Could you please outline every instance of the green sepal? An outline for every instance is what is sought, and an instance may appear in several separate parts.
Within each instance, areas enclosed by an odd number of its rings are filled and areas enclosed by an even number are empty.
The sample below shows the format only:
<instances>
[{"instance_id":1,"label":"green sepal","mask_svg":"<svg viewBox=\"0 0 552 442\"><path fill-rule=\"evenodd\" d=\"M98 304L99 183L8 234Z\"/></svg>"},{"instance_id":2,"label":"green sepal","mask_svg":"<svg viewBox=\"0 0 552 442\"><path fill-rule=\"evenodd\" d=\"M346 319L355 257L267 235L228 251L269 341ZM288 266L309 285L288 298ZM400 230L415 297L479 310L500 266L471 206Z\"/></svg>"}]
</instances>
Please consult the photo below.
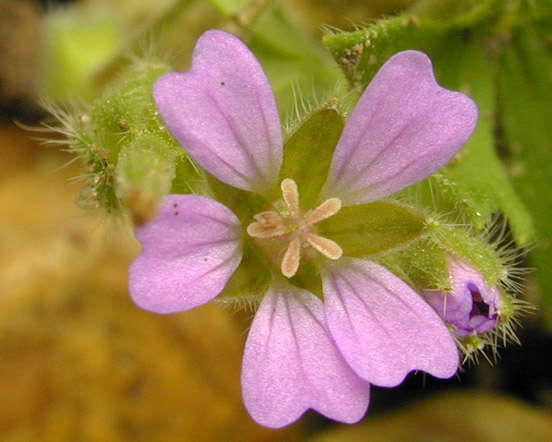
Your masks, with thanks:
<instances>
[{"instance_id":1,"label":"green sepal","mask_svg":"<svg viewBox=\"0 0 552 442\"><path fill-rule=\"evenodd\" d=\"M405 249L383 256L379 261L392 271L416 290L420 291L425 290L450 291L450 278L448 266L449 258L447 251L428 238L424 238Z\"/></svg>"},{"instance_id":2,"label":"green sepal","mask_svg":"<svg viewBox=\"0 0 552 442\"><path fill-rule=\"evenodd\" d=\"M463 353L469 357L471 355L475 353L484 349L486 345L490 343L485 334L481 335L475 333L470 335L469 335L460 339L460 343L461 343L460 347Z\"/></svg>"},{"instance_id":3,"label":"green sepal","mask_svg":"<svg viewBox=\"0 0 552 442\"><path fill-rule=\"evenodd\" d=\"M245 229L250 223L254 222L253 216L269 209L269 203L265 198L255 193L249 192L228 185L207 173L207 181L210 191L210 196L230 209L239 219L244 229L244 234L246 236Z\"/></svg>"},{"instance_id":4,"label":"green sepal","mask_svg":"<svg viewBox=\"0 0 552 442\"><path fill-rule=\"evenodd\" d=\"M116 195L129 210L135 224L139 226L154 216L159 200L163 195L169 193L175 174L175 158L176 154L166 147L163 139L151 134L146 134L136 138L130 144L123 147L119 154L115 173Z\"/></svg>"},{"instance_id":5,"label":"green sepal","mask_svg":"<svg viewBox=\"0 0 552 442\"><path fill-rule=\"evenodd\" d=\"M187 194L208 195L211 193L207 183L206 173L195 163L193 159L186 154L177 156L175 163L175 176L169 193L178 194Z\"/></svg>"},{"instance_id":6,"label":"green sepal","mask_svg":"<svg viewBox=\"0 0 552 442\"><path fill-rule=\"evenodd\" d=\"M308 291L323 299L322 281L319 268L314 261L302 260L297 273L290 280L291 283Z\"/></svg>"},{"instance_id":7,"label":"green sepal","mask_svg":"<svg viewBox=\"0 0 552 442\"><path fill-rule=\"evenodd\" d=\"M293 178L298 185L301 207L306 208L314 208L318 202L318 197L321 189L325 182L334 152L336 146L344 126L344 117L335 110L330 108L323 108L311 114L293 134L285 144L283 165L280 174L280 182L285 178Z\"/></svg>"},{"instance_id":8,"label":"green sepal","mask_svg":"<svg viewBox=\"0 0 552 442\"><path fill-rule=\"evenodd\" d=\"M457 257L466 261L481 273L484 277L487 283L491 286L495 285L507 276L507 271L502 260L493 245L489 244L483 237L474 234L465 229L448 225L442 225L435 227L431 236L434 241L451 255Z\"/></svg>"},{"instance_id":9,"label":"green sepal","mask_svg":"<svg viewBox=\"0 0 552 442\"><path fill-rule=\"evenodd\" d=\"M209 190L207 186L204 173L191 159L183 148L171 135L160 117L152 95L153 84L162 75L172 69L167 64L142 60L138 60L127 68L120 78L100 98L96 99L84 117L86 122L79 131L74 149L84 160L90 180L81 192L79 202L83 205L102 208L111 213L116 213L122 208L128 208L137 223L147 219L156 205L154 201L165 193L188 193L207 194ZM119 166L119 160L125 163Z\"/></svg>"},{"instance_id":10,"label":"green sepal","mask_svg":"<svg viewBox=\"0 0 552 442\"><path fill-rule=\"evenodd\" d=\"M160 76L171 70L170 66L162 63L154 63L146 61L138 61L127 69L121 76L120 80L115 84L100 98L94 102L90 114L96 142L108 151L108 158L111 163L116 164L119 150L126 144L130 143L134 138L144 133L151 133L165 139L167 146L177 152L181 149L177 142L172 138L158 114L157 108L153 100L152 91L153 85Z\"/></svg>"},{"instance_id":11,"label":"green sepal","mask_svg":"<svg viewBox=\"0 0 552 442\"><path fill-rule=\"evenodd\" d=\"M243 254L242 260L238 268L234 273L226 285L223 291L217 298L229 300L230 297L238 303L243 302L247 304L255 300L260 301L268 288L271 280L271 275L268 267L262 256L257 253L251 243L246 239L244 243Z\"/></svg>"},{"instance_id":12,"label":"green sepal","mask_svg":"<svg viewBox=\"0 0 552 442\"><path fill-rule=\"evenodd\" d=\"M344 207L335 215L319 223L319 234L334 241L342 247L344 256L361 257L371 257L404 247L422 236L426 232L427 220L422 211L391 201L381 201L368 204Z\"/></svg>"},{"instance_id":13,"label":"green sepal","mask_svg":"<svg viewBox=\"0 0 552 442\"><path fill-rule=\"evenodd\" d=\"M377 259L383 264L417 290L434 290L447 292L451 290L449 270L449 261L453 258L459 259L468 263L482 274L489 286L496 285L507 276L507 270L503 261L493 246L480 236L463 228L444 224L434 221L427 230L426 236L405 249L390 253Z\"/></svg>"}]
</instances>

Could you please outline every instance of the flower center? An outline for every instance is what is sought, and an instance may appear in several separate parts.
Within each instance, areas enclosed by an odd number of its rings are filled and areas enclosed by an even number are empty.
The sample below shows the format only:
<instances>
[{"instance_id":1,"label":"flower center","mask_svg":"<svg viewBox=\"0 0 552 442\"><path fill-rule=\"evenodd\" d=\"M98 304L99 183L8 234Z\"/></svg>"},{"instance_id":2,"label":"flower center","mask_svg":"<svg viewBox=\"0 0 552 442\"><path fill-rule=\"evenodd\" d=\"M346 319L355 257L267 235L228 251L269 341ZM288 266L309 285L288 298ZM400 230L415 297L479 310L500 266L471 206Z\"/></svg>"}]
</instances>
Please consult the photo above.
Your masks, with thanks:
<instances>
[{"instance_id":1,"label":"flower center","mask_svg":"<svg viewBox=\"0 0 552 442\"><path fill-rule=\"evenodd\" d=\"M290 278L296 274L301 260L301 248L310 246L323 255L333 260L337 260L342 256L343 252L340 246L332 240L315 234L317 223L336 214L341 208L341 200L337 198L329 198L314 209L303 214L300 205L297 185L293 179L287 178L281 182L281 187L285 210L279 212L275 210L262 212L254 216L255 221L247 227L247 231L250 236L257 238L277 238L290 242L281 261L280 270L285 277Z\"/></svg>"}]
</instances>

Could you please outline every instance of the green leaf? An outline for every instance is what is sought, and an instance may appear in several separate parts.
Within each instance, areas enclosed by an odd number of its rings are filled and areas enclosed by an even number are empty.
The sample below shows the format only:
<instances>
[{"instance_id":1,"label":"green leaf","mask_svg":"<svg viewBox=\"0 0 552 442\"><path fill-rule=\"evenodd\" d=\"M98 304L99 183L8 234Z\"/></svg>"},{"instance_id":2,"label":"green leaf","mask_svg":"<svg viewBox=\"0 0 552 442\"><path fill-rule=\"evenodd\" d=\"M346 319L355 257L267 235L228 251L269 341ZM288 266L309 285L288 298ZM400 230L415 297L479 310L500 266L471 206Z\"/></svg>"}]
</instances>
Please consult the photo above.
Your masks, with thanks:
<instances>
[{"instance_id":1,"label":"green leaf","mask_svg":"<svg viewBox=\"0 0 552 442\"><path fill-rule=\"evenodd\" d=\"M361 205L344 207L335 215L323 221L319 225L320 235L331 239L341 246L345 256L364 257L379 255L406 246L423 235L426 229L426 217L419 210L394 202L384 201Z\"/></svg>"},{"instance_id":2,"label":"green leaf","mask_svg":"<svg viewBox=\"0 0 552 442\"><path fill-rule=\"evenodd\" d=\"M263 13L253 25L251 30L252 34L248 42L249 47L259 59L274 91L280 112L283 117L288 117L307 100L317 101L316 97L324 97L328 92L336 90L336 84L344 83L342 73L337 69L328 51L321 45L319 41L297 26L285 7L279 1L274 3Z\"/></svg>"},{"instance_id":3,"label":"green leaf","mask_svg":"<svg viewBox=\"0 0 552 442\"><path fill-rule=\"evenodd\" d=\"M250 0L209 0L210 3L221 13L227 16L234 14L244 7L244 6L248 4Z\"/></svg>"},{"instance_id":4,"label":"green leaf","mask_svg":"<svg viewBox=\"0 0 552 442\"><path fill-rule=\"evenodd\" d=\"M316 205L321 188L325 182L336 145L343 129L344 123L343 117L334 109L324 108L311 114L289 139L285 144L283 164L280 175L281 181L285 178L292 178L297 182L302 208L312 208Z\"/></svg>"},{"instance_id":5,"label":"green leaf","mask_svg":"<svg viewBox=\"0 0 552 442\"><path fill-rule=\"evenodd\" d=\"M499 74L500 96L505 141L510 153L510 173L515 186L534 218L537 232L537 240L530 257L536 269L536 276L540 286L543 304L547 313L549 322L552 326L552 233L552 195L550 190L552 173L552 125L550 121L550 112L552 100L552 80L550 76L552 69L552 54L546 40L552 38L550 31L545 35L539 35L533 30L526 28L516 30L512 37L512 44L505 49Z\"/></svg>"},{"instance_id":6,"label":"green leaf","mask_svg":"<svg viewBox=\"0 0 552 442\"><path fill-rule=\"evenodd\" d=\"M49 12L44 24L44 42L41 63L42 70L40 78L40 83L41 94L53 100L65 100L76 97L83 99L93 97L95 92L93 88L92 77L97 67L108 60L120 47L124 36L124 32L120 25L108 11L100 8L93 9L84 8L60 8Z\"/></svg>"},{"instance_id":7,"label":"green leaf","mask_svg":"<svg viewBox=\"0 0 552 442\"><path fill-rule=\"evenodd\" d=\"M430 12L433 7L415 8L412 13L405 13L394 17L378 20L366 27L353 32L345 32L328 34L323 37L323 43L327 46L335 60L341 67L353 85L366 85L381 66L390 56L397 52L408 49L419 49L428 52L431 48L442 45L442 40L451 36L463 34L466 29L474 28L497 16L503 6L501 0L487 0L480 2L469 2L471 8L461 8L454 17L446 21L435 20ZM446 1L445 9L453 11L457 8L450 6L460 2L454 1Z\"/></svg>"},{"instance_id":8,"label":"green leaf","mask_svg":"<svg viewBox=\"0 0 552 442\"><path fill-rule=\"evenodd\" d=\"M449 29L464 29L471 28L490 18L495 17L504 5L503 0L465 0L461 1L455 0L421 0L414 3L414 5L409 9L409 13L433 22Z\"/></svg>"}]
</instances>

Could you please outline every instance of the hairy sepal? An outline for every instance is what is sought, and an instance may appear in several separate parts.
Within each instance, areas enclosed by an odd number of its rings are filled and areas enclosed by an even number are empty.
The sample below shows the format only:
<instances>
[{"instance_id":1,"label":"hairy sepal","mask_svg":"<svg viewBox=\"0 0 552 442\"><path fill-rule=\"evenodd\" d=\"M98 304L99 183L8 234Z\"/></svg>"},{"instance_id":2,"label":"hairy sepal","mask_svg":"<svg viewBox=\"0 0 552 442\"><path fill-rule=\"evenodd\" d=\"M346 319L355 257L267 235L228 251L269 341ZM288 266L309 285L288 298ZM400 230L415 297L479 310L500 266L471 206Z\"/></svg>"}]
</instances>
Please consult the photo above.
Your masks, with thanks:
<instances>
[{"instance_id":1,"label":"hairy sepal","mask_svg":"<svg viewBox=\"0 0 552 442\"><path fill-rule=\"evenodd\" d=\"M406 247L425 233L428 221L422 211L391 201L381 201L367 204L344 207L335 215L319 223L319 231L321 235L334 241L342 247L344 256L359 257L374 257L388 252Z\"/></svg>"}]
</instances>

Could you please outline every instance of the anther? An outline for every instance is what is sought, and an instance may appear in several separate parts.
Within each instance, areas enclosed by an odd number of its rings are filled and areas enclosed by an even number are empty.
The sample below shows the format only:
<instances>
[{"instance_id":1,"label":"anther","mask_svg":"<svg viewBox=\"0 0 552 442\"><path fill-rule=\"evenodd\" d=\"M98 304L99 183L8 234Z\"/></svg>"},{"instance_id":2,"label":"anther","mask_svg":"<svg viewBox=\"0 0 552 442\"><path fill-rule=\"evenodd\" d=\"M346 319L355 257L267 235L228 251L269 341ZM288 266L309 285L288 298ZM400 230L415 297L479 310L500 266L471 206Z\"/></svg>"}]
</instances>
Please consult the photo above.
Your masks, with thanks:
<instances>
[{"instance_id":1,"label":"anther","mask_svg":"<svg viewBox=\"0 0 552 442\"><path fill-rule=\"evenodd\" d=\"M293 179L287 178L282 181L281 186L282 194L288 210L291 217L295 217L299 216L300 207L299 204L299 194L296 182Z\"/></svg>"},{"instance_id":2,"label":"anther","mask_svg":"<svg viewBox=\"0 0 552 442\"><path fill-rule=\"evenodd\" d=\"M270 238L278 236L285 234L288 230L285 225L281 224L272 225L270 224L265 224L261 222L255 222L250 224L247 228L247 232L251 237L262 238Z\"/></svg>"},{"instance_id":3,"label":"anther","mask_svg":"<svg viewBox=\"0 0 552 442\"><path fill-rule=\"evenodd\" d=\"M331 240L312 233L308 233L305 239L309 244L319 252L325 256L333 260L337 260L342 256L343 252L342 248L335 242Z\"/></svg>"},{"instance_id":4,"label":"anther","mask_svg":"<svg viewBox=\"0 0 552 442\"><path fill-rule=\"evenodd\" d=\"M332 216L338 212L341 208L341 200L338 198L330 198L322 203L316 208L306 217L305 221L308 225L312 225Z\"/></svg>"},{"instance_id":5,"label":"anther","mask_svg":"<svg viewBox=\"0 0 552 442\"><path fill-rule=\"evenodd\" d=\"M295 237L290 243L287 249L281 262L281 269L282 273L285 277L290 278L295 275L298 269L300 261L301 241L300 237Z\"/></svg>"},{"instance_id":6,"label":"anther","mask_svg":"<svg viewBox=\"0 0 552 442\"><path fill-rule=\"evenodd\" d=\"M279 214L275 211L265 211L267 212L262 212L256 215L254 215L254 219L256 220L261 224L266 225L264 226L273 225L277 225L282 223L282 218L280 214Z\"/></svg>"}]
</instances>

